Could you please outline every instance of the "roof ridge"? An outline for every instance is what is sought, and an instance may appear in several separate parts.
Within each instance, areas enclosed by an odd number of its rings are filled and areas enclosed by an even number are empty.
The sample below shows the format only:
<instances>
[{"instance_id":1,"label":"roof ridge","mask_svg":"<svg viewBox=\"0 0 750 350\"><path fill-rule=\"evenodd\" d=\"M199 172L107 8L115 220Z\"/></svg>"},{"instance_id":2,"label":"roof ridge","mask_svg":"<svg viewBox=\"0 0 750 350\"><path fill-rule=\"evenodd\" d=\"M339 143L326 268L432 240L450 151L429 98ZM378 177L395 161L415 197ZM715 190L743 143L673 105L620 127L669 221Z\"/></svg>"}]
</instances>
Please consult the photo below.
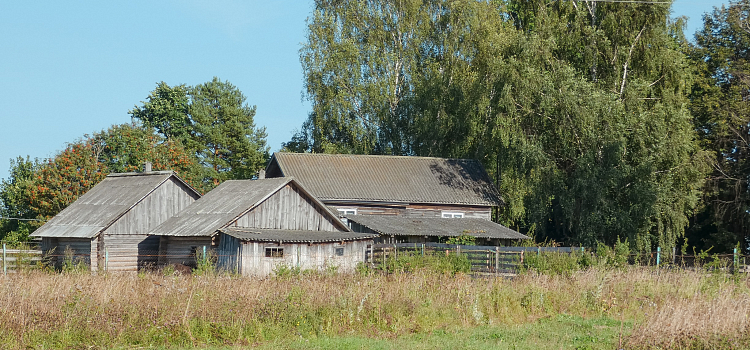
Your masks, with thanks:
<instances>
[{"instance_id":1,"label":"roof ridge","mask_svg":"<svg viewBox=\"0 0 750 350\"><path fill-rule=\"evenodd\" d=\"M316 153L307 153L285 152L276 152L273 154L290 155L317 156L336 157L361 157L384 158L424 159L447 160L463 160L480 161L473 158L463 158L441 157L422 156L402 155L386 155L364 154L344 154Z\"/></svg>"}]
</instances>

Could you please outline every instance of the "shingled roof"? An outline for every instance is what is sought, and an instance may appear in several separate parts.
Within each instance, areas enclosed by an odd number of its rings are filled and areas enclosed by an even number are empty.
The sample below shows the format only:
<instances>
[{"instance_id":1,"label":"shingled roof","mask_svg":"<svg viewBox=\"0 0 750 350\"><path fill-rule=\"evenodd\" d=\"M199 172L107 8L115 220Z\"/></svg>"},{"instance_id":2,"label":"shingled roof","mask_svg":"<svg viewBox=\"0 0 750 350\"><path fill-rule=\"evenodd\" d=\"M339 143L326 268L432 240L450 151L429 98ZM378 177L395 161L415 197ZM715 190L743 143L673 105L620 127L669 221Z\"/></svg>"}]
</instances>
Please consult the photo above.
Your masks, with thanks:
<instances>
[{"instance_id":1,"label":"shingled roof","mask_svg":"<svg viewBox=\"0 0 750 350\"><path fill-rule=\"evenodd\" d=\"M356 223L382 235L452 237L467 235L479 238L523 240L531 238L516 231L491 221L477 218L417 218L374 215L346 215L350 223Z\"/></svg>"},{"instance_id":2,"label":"shingled roof","mask_svg":"<svg viewBox=\"0 0 750 350\"><path fill-rule=\"evenodd\" d=\"M291 177L254 180L229 180L222 183L185 209L152 230L149 234L169 236L211 236L260 204L283 187L292 182L304 192L307 191ZM333 219L337 217L322 203L310 195L311 200L330 214ZM349 229L336 218L335 223L340 224L342 229L347 230Z\"/></svg>"},{"instance_id":3,"label":"shingled roof","mask_svg":"<svg viewBox=\"0 0 750 350\"><path fill-rule=\"evenodd\" d=\"M377 238L377 235L365 233L345 232L314 231L300 230L259 229L231 227L222 229L219 231L244 241L278 242L281 243L316 243L339 242Z\"/></svg>"},{"instance_id":4,"label":"shingled roof","mask_svg":"<svg viewBox=\"0 0 750 350\"><path fill-rule=\"evenodd\" d=\"M92 238L106 229L172 176L187 187L195 192L196 198L201 195L182 180L172 171L154 171L140 173L117 173L111 174L92 188L34 232L31 236L36 237L53 237Z\"/></svg>"},{"instance_id":5,"label":"shingled roof","mask_svg":"<svg viewBox=\"0 0 750 350\"><path fill-rule=\"evenodd\" d=\"M467 159L451 159L426 157L324 154L294 153L275 153L266 171L266 177L294 176L315 196L328 203L339 202L379 202L497 206L502 205L502 199L479 161Z\"/></svg>"}]
</instances>

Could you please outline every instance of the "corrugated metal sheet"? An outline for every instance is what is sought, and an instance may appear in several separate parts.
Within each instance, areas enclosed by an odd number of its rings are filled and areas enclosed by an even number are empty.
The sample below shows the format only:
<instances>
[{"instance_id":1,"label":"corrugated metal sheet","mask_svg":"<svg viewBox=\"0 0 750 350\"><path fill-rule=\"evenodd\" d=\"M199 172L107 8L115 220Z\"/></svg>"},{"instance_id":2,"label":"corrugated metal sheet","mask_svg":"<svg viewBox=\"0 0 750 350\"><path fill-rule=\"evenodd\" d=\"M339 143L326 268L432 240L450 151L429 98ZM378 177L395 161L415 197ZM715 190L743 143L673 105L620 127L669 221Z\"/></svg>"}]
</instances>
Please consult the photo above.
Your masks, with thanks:
<instances>
[{"instance_id":1,"label":"corrugated metal sheet","mask_svg":"<svg viewBox=\"0 0 750 350\"><path fill-rule=\"evenodd\" d=\"M346 217L349 221L363 226L373 231L384 235L425 236L450 237L468 235L479 238L502 239L529 239L531 238L504 226L487 220L475 218L413 218L393 216L365 215L347 215Z\"/></svg>"},{"instance_id":2,"label":"corrugated metal sheet","mask_svg":"<svg viewBox=\"0 0 750 350\"><path fill-rule=\"evenodd\" d=\"M268 177L275 176L293 176L315 196L324 201L362 201L416 203L429 203L498 206L502 204L502 200L481 163L475 160L419 157L358 155L303 154L297 153L275 153L266 173Z\"/></svg>"},{"instance_id":3,"label":"corrugated metal sheet","mask_svg":"<svg viewBox=\"0 0 750 350\"><path fill-rule=\"evenodd\" d=\"M160 172L116 174L111 174L51 219L31 235L35 237L55 237L92 238L116 220L174 174L170 171L158 171Z\"/></svg>"},{"instance_id":4,"label":"corrugated metal sheet","mask_svg":"<svg viewBox=\"0 0 750 350\"><path fill-rule=\"evenodd\" d=\"M250 180L232 180L226 181L186 208L151 231L149 234L169 236L211 236L218 230L230 224L242 215L260 204L289 183L293 182L304 194L309 193L292 178L272 178L274 179ZM344 230L348 230L321 202L310 196L311 201L315 202L323 210Z\"/></svg>"},{"instance_id":5,"label":"corrugated metal sheet","mask_svg":"<svg viewBox=\"0 0 750 350\"><path fill-rule=\"evenodd\" d=\"M287 243L313 243L336 242L370 239L377 237L377 235L363 233L341 232L317 231L292 230L259 229L241 228L232 227L219 230L222 232L233 237L246 241L280 242Z\"/></svg>"}]
</instances>

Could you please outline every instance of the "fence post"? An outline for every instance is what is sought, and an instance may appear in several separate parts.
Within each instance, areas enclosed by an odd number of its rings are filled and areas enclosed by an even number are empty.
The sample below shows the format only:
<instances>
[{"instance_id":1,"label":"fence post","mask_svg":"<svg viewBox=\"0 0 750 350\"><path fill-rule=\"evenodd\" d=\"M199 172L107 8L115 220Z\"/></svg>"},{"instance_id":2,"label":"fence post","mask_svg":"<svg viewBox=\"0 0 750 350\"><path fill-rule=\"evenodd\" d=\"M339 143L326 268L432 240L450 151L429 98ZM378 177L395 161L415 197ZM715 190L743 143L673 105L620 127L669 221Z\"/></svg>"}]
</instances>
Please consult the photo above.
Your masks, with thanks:
<instances>
[{"instance_id":1,"label":"fence post","mask_svg":"<svg viewBox=\"0 0 750 350\"><path fill-rule=\"evenodd\" d=\"M105 248L105 271L108 271L108 265L109 257L108 248Z\"/></svg>"},{"instance_id":2,"label":"fence post","mask_svg":"<svg viewBox=\"0 0 750 350\"><path fill-rule=\"evenodd\" d=\"M733 255L734 267L735 271L737 270L739 263L737 251L737 250L736 246L733 251Z\"/></svg>"},{"instance_id":3,"label":"fence post","mask_svg":"<svg viewBox=\"0 0 750 350\"><path fill-rule=\"evenodd\" d=\"M421 245L421 255L424 256L425 254L425 245L423 242Z\"/></svg>"},{"instance_id":4,"label":"fence post","mask_svg":"<svg viewBox=\"0 0 750 350\"><path fill-rule=\"evenodd\" d=\"M462 246L458 245L456 247L456 254L460 256L461 252L461 247Z\"/></svg>"},{"instance_id":5,"label":"fence post","mask_svg":"<svg viewBox=\"0 0 750 350\"><path fill-rule=\"evenodd\" d=\"M4 275L7 275L7 267L6 250L6 243L3 243L3 271Z\"/></svg>"},{"instance_id":6,"label":"fence post","mask_svg":"<svg viewBox=\"0 0 750 350\"><path fill-rule=\"evenodd\" d=\"M656 266L658 267L660 264L660 255L661 251L660 247L657 247L656 260Z\"/></svg>"},{"instance_id":7,"label":"fence post","mask_svg":"<svg viewBox=\"0 0 750 350\"><path fill-rule=\"evenodd\" d=\"M500 271L500 265L499 260L500 256L499 251L499 247L495 247L495 255L496 259L495 266L495 270L496 274L498 274Z\"/></svg>"}]
</instances>

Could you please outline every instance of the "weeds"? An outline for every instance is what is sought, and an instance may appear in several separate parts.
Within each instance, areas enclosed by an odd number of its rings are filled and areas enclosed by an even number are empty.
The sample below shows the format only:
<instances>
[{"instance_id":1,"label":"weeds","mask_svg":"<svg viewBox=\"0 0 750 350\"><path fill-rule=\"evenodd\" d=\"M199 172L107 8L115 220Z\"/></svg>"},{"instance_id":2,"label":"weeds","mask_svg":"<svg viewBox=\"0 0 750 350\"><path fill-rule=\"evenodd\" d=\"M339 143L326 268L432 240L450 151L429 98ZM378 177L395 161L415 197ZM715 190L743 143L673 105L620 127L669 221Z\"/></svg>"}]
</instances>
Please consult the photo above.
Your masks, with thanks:
<instances>
[{"instance_id":1,"label":"weeds","mask_svg":"<svg viewBox=\"0 0 750 350\"><path fill-rule=\"evenodd\" d=\"M0 278L0 340L7 349L44 348L180 347L199 345L245 345L296 339L312 339L345 335L376 339L400 337L412 334L448 334L487 327L499 329L544 327L544 320L582 324L591 319L606 320L607 327L623 338L627 348L674 348L678 345L703 344L739 348L749 346L750 280L743 276L714 274L700 271L660 270L639 267L608 269L594 267L566 274L543 274L533 271L510 280L498 278L473 278L462 273L448 274L427 269L416 269L406 273L329 274L324 272L289 274L282 278L229 278L221 273L197 277L157 273L92 275L83 273L58 274L35 271ZM595 343L592 334L581 327L569 340L584 347Z\"/></svg>"}]
</instances>

